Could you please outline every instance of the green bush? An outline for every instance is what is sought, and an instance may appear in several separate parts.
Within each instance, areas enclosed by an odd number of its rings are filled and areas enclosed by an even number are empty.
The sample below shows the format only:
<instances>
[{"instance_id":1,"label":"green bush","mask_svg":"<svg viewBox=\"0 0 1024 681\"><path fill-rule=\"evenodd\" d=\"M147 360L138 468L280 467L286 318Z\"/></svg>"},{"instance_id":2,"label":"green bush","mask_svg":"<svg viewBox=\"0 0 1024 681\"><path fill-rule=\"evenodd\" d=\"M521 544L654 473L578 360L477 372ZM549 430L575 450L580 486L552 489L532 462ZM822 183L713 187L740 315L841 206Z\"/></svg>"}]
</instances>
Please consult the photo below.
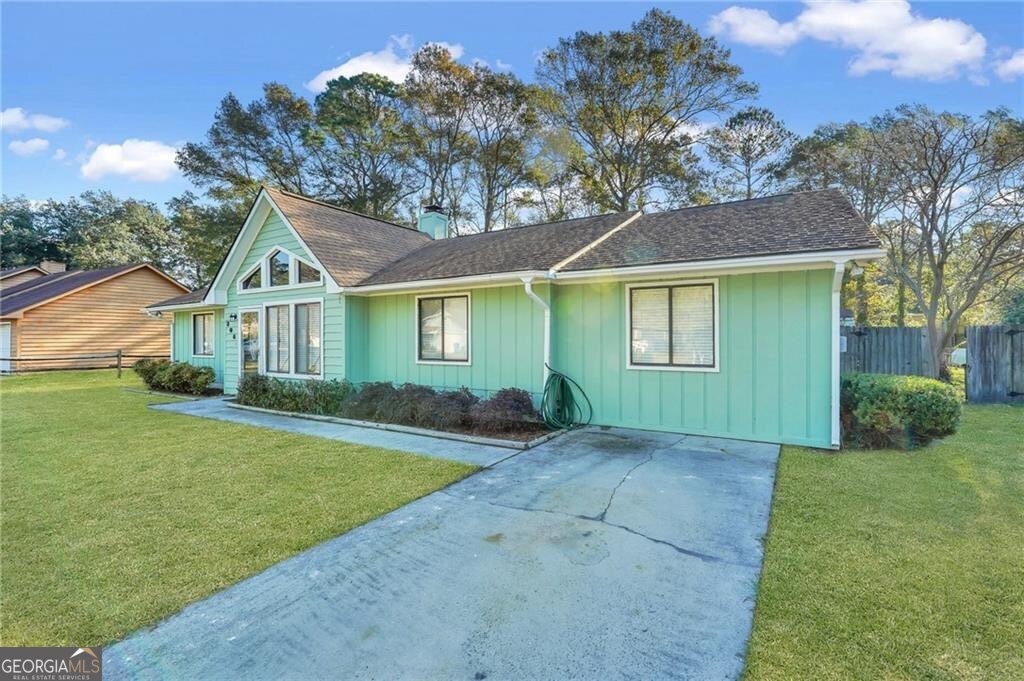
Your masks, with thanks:
<instances>
[{"instance_id":1,"label":"green bush","mask_svg":"<svg viewBox=\"0 0 1024 681\"><path fill-rule=\"evenodd\" d=\"M899 447L908 449L923 445L933 439L955 432L961 413L960 399L952 386L939 381L922 377L856 373L843 376L841 386L841 410L844 444L872 448Z\"/></svg>"},{"instance_id":2,"label":"green bush","mask_svg":"<svg viewBox=\"0 0 1024 681\"><path fill-rule=\"evenodd\" d=\"M197 367L185 362L172 362L164 359L158 360L143 359L136 362L133 369L150 389L177 393L185 393L199 395L206 393L215 378L214 370L209 367Z\"/></svg>"},{"instance_id":3,"label":"green bush","mask_svg":"<svg viewBox=\"0 0 1024 681\"><path fill-rule=\"evenodd\" d=\"M326 415L338 415L342 413L342 405L354 390L352 385L346 381L331 380L327 381L313 380L286 380L253 374L243 376L238 387L236 400L240 404L268 409Z\"/></svg>"},{"instance_id":4,"label":"green bush","mask_svg":"<svg viewBox=\"0 0 1024 681\"><path fill-rule=\"evenodd\" d=\"M365 384L361 389L349 396L343 407L344 416L355 419L366 420L382 420L383 416L387 414L390 408L389 404L397 399L397 390L390 382L374 382Z\"/></svg>"},{"instance_id":5,"label":"green bush","mask_svg":"<svg viewBox=\"0 0 1024 681\"><path fill-rule=\"evenodd\" d=\"M436 430L456 430L470 428L472 424L471 409L479 401L478 397L465 388L457 390L436 393L425 401L419 412L419 419L415 425Z\"/></svg>"}]
</instances>

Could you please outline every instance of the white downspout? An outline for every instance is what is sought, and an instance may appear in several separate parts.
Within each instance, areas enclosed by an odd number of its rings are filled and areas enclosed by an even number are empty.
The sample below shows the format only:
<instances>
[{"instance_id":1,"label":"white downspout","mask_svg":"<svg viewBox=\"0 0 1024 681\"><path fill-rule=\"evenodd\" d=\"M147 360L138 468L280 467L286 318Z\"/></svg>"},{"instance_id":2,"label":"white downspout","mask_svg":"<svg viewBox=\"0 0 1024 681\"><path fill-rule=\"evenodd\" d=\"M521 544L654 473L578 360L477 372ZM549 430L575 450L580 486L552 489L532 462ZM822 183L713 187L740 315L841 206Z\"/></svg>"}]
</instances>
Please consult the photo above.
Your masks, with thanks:
<instances>
[{"instance_id":1,"label":"white downspout","mask_svg":"<svg viewBox=\"0 0 1024 681\"><path fill-rule=\"evenodd\" d=\"M523 277L522 279L526 295L530 298L543 309L543 323L544 327L543 338L543 355L544 359L543 376L543 382L546 386L550 371L549 367L551 363L551 312L549 304L537 295L532 288L532 277Z\"/></svg>"},{"instance_id":2,"label":"white downspout","mask_svg":"<svg viewBox=\"0 0 1024 681\"><path fill-rule=\"evenodd\" d=\"M831 314L831 333L832 337L831 368L831 444L833 449L839 449L841 445L840 400L840 330L841 300L841 289L847 261L836 261L832 285Z\"/></svg>"}]
</instances>

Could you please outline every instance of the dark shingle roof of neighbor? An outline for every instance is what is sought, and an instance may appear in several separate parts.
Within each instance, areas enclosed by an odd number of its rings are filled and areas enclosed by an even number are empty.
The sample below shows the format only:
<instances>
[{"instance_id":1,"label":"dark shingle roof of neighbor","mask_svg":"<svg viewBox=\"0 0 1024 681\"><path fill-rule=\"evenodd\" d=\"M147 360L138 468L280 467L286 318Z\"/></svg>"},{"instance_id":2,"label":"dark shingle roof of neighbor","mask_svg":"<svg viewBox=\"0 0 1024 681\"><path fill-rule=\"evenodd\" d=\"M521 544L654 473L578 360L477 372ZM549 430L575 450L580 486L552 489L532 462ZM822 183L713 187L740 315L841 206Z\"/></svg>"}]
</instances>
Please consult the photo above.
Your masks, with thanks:
<instances>
[{"instance_id":1,"label":"dark shingle roof of neighbor","mask_svg":"<svg viewBox=\"0 0 1024 681\"><path fill-rule=\"evenodd\" d=\"M46 275L0 291L0 314L5 316L46 301L84 286L98 282L106 278L140 267L139 263L94 270L63 272Z\"/></svg>"},{"instance_id":2,"label":"dark shingle roof of neighbor","mask_svg":"<svg viewBox=\"0 0 1024 681\"><path fill-rule=\"evenodd\" d=\"M177 305L202 302L209 288L208 286L190 292L185 294L168 299L147 306L147 308L154 308L172 305Z\"/></svg>"},{"instance_id":3,"label":"dark shingle roof of neighbor","mask_svg":"<svg viewBox=\"0 0 1024 681\"><path fill-rule=\"evenodd\" d=\"M382 269L363 280L359 285L368 285L497 273L548 269L586 246L632 216L635 212L622 212L526 226L433 241L400 260Z\"/></svg>"},{"instance_id":4,"label":"dark shingle roof of neighbor","mask_svg":"<svg viewBox=\"0 0 1024 681\"><path fill-rule=\"evenodd\" d=\"M569 271L755 256L761 256L832 250L843 250L879 247L880 243L846 197L837 190L800 192L728 203L694 207L645 215L567 265L564 270Z\"/></svg>"},{"instance_id":5,"label":"dark shingle roof of neighbor","mask_svg":"<svg viewBox=\"0 0 1024 681\"><path fill-rule=\"evenodd\" d=\"M363 279L430 242L430 237L414 229L367 216L276 189L265 189L306 244L340 286L353 286Z\"/></svg>"}]
</instances>

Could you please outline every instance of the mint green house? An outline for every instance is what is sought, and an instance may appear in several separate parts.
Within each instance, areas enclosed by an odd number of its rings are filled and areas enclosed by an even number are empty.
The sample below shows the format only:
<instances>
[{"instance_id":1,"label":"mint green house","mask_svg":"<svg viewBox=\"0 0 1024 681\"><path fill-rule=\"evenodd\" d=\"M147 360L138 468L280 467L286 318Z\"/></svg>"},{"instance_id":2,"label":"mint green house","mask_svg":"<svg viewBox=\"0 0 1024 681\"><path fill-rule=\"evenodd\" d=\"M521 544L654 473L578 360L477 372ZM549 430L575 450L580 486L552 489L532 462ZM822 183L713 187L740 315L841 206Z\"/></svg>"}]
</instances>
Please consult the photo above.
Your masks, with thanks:
<instances>
[{"instance_id":1,"label":"mint green house","mask_svg":"<svg viewBox=\"0 0 1024 681\"><path fill-rule=\"evenodd\" d=\"M839 445L839 288L846 268L881 256L879 244L847 200L835 190L799 193L658 213L616 213L449 238L446 216L435 207L426 208L416 230L273 189L262 189L210 287L151 306L149 314L173 315L172 358L215 368L218 383L231 395L245 373L259 373L290 379L410 382L449 389L465 386L482 395L507 387L521 387L540 399L549 366L579 382L593 404L595 424L824 447Z\"/></svg>"}]
</instances>

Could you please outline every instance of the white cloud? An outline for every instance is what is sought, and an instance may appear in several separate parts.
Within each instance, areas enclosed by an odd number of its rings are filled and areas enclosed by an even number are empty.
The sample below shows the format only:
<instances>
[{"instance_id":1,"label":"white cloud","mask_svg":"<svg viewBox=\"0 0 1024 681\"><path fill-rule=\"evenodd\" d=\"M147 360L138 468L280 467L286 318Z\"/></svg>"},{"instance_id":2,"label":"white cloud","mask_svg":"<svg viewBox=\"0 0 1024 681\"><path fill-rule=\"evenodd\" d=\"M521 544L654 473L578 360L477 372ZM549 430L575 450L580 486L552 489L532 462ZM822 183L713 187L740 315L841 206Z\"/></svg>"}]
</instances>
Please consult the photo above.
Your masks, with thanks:
<instances>
[{"instance_id":1,"label":"white cloud","mask_svg":"<svg viewBox=\"0 0 1024 681\"><path fill-rule=\"evenodd\" d=\"M411 35L406 34L399 36L391 36L383 49L377 52L369 51L352 57L340 65L320 72L305 84L306 88L315 93L324 92L329 81L340 76L351 77L364 73L374 73L384 76L397 83L403 81L411 69L411 56L413 52L414 43ZM464 56L463 45L441 42L428 43L441 46L447 49L455 60Z\"/></svg>"},{"instance_id":2,"label":"white cloud","mask_svg":"<svg viewBox=\"0 0 1024 681\"><path fill-rule=\"evenodd\" d=\"M860 76L876 71L887 71L900 78L920 78L928 80L944 80L958 77L965 72L975 80L986 52L986 39L972 26L958 19L926 18L913 12L907 0L880 2L849 0L837 0L832 2L806 2L803 11L790 22L780 23L765 11L734 6L712 17L709 27L713 32L742 43L780 52L800 39L812 39L856 51L849 68L851 75Z\"/></svg>"},{"instance_id":3,"label":"white cloud","mask_svg":"<svg viewBox=\"0 0 1024 681\"><path fill-rule=\"evenodd\" d=\"M9 145L9 149L15 154L21 156L29 156L46 150L50 144L48 140L40 138L33 138L26 140L14 140Z\"/></svg>"},{"instance_id":4,"label":"white cloud","mask_svg":"<svg viewBox=\"0 0 1024 681\"><path fill-rule=\"evenodd\" d=\"M178 171L175 162L176 148L158 141L134 139L126 139L122 144L98 144L81 167L81 175L88 180L97 180L109 175L118 175L145 182L159 182L172 178Z\"/></svg>"},{"instance_id":5,"label":"white cloud","mask_svg":"<svg viewBox=\"0 0 1024 681\"><path fill-rule=\"evenodd\" d=\"M1012 81L1024 75L1024 48L1019 49L1006 59L996 63L995 68L996 73L1003 81Z\"/></svg>"},{"instance_id":6,"label":"white cloud","mask_svg":"<svg viewBox=\"0 0 1024 681\"><path fill-rule=\"evenodd\" d=\"M801 38L799 32L793 24L781 24L765 10L732 6L712 17L708 26L712 33L725 35L738 42L780 52Z\"/></svg>"},{"instance_id":7,"label":"white cloud","mask_svg":"<svg viewBox=\"0 0 1024 681\"><path fill-rule=\"evenodd\" d=\"M55 160L61 161L67 158L67 154L66 150L62 148L57 148L52 157Z\"/></svg>"},{"instance_id":8,"label":"white cloud","mask_svg":"<svg viewBox=\"0 0 1024 681\"><path fill-rule=\"evenodd\" d=\"M512 65L503 61L504 60L498 59L496 61L496 69L500 71L512 71Z\"/></svg>"},{"instance_id":9,"label":"white cloud","mask_svg":"<svg viewBox=\"0 0 1024 681\"><path fill-rule=\"evenodd\" d=\"M30 130L37 130L43 132L54 132L69 125L69 121L59 117L42 114L30 114L20 107L12 107L4 110L0 114L0 128L6 131L15 132Z\"/></svg>"}]
</instances>

